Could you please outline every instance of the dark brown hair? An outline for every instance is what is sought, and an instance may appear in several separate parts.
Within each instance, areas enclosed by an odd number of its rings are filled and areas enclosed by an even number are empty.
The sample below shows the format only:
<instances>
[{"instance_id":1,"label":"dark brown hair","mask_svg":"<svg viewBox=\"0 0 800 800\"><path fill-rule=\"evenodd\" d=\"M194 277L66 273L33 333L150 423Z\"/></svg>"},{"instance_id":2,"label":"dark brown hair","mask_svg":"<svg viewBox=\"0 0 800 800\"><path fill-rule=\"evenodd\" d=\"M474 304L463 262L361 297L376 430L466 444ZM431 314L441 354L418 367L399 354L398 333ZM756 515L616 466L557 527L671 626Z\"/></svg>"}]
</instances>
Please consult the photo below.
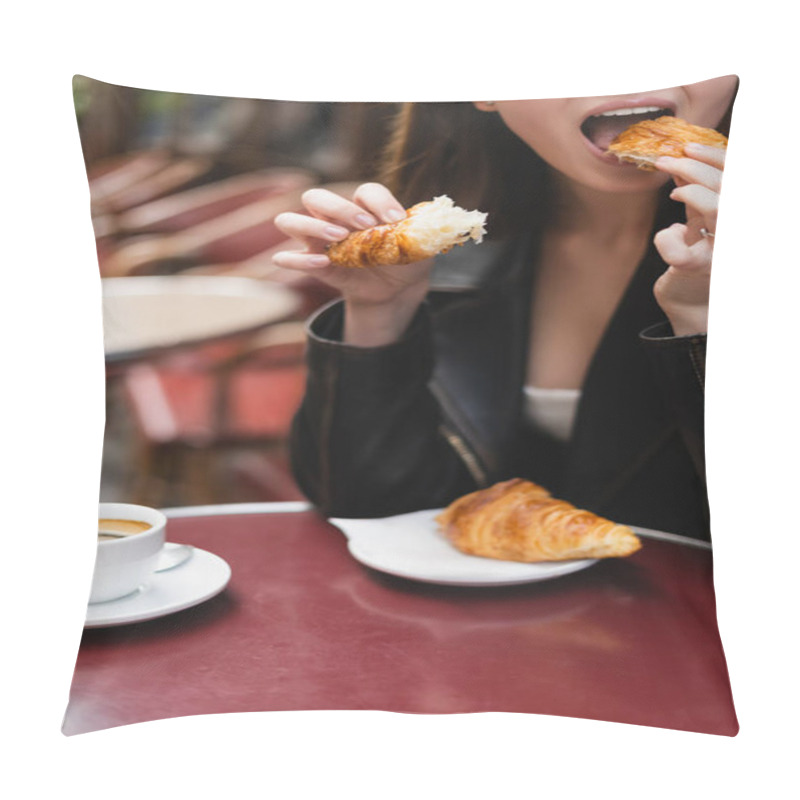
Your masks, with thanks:
<instances>
[{"instance_id":1,"label":"dark brown hair","mask_svg":"<svg viewBox=\"0 0 800 800\"><path fill-rule=\"evenodd\" d=\"M546 205L547 168L544 161L506 126L498 114L481 112L470 102L406 103L398 113L384 157L380 179L406 207L442 194L448 194L458 206L488 212L492 224L488 225L489 236L494 238L529 227L532 219L540 218Z\"/></svg>"}]
</instances>

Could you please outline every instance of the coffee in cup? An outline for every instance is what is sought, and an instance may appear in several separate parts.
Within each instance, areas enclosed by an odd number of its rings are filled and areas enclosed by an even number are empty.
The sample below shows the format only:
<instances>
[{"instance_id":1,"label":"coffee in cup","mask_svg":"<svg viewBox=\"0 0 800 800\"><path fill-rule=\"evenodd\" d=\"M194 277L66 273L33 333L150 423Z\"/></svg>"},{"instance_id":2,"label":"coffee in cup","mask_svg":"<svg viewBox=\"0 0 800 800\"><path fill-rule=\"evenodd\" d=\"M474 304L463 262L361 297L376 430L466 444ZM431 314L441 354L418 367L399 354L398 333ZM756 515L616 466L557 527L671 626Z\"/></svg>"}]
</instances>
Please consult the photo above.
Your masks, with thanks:
<instances>
[{"instance_id":1,"label":"coffee in cup","mask_svg":"<svg viewBox=\"0 0 800 800\"><path fill-rule=\"evenodd\" d=\"M95 566L89 600L90 604L116 600L131 594L146 586L155 571L164 544L167 519L165 515L156 509L140 505L120 503L101 503L99 507L98 538Z\"/></svg>"},{"instance_id":2,"label":"coffee in cup","mask_svg":"<svg viewBox=\"0 0 800 800\"><path fill-rule=\"evenodd\" d=\"M137 520L117 519L106 519L100 518L98 525L98 540L103 541L144 532L153 526L149 523Z\"/></svg>"}]
</instances>

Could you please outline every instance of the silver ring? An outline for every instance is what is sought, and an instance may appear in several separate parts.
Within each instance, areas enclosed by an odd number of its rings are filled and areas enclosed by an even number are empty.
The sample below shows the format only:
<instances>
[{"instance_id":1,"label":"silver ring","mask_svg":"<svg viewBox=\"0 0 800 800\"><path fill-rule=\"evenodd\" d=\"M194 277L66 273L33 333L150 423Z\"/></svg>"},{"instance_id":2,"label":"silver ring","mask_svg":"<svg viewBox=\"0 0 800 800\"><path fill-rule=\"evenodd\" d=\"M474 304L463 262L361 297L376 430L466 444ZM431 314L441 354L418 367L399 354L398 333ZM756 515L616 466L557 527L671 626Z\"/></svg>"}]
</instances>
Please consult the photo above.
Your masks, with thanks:
<instances>
[{"instance_id":1,"label":"silver ring","mask_svg":"<svg viewBox=\"0 0 800 800\"><path fill-rule=\"evenodd\" d=\"M703 227L703 228L700 229L700 235L704 238L715 238L715 234L707 230L707 229Z\"/></svg>"}]
</instances>

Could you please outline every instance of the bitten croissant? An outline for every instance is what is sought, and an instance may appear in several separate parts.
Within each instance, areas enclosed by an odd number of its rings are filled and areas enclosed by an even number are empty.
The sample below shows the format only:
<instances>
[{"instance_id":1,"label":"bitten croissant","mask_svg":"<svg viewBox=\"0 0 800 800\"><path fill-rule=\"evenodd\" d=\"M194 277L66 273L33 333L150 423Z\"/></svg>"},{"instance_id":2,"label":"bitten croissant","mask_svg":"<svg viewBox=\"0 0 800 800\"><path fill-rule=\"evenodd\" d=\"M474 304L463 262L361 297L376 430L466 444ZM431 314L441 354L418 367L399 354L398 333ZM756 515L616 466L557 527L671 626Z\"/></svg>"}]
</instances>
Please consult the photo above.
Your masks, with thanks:
<instances>
[{"instance_id":1,"label":"bitten croissant","mask_svg":"<svg viewBox=\"0 0 800 800\"><path fill-rule=\"evenodd\" d=\"M631 529L575 507L568 502L553 498L546 489L524 479L512 479L466 495L456 500L437 516L437 521L450 542L458 549L467 554L504 560L524 562L558 561L573 559L619 557L630 555L640 549L641 542Z\"/></svg>"},{"instance_id":2,"label":"bitten croissant","mask_svg":"<svg viewBox=\"0 0 800 800\"><path fill-rule=\"evenodd\" d=\"M609 145L608 152L616 155L620 160L633 163L643 170L655 171L654 163L660 156L683 157L685 144L696 143L726 149L728 141L724 135L715 130L693 125L680 118L667 115L653 120L645 120L631 126L617 136Z\"/></svg>"},{"instance_id":3,"label":"bitten croissant","mask_svg":"<svg viewBox=\"0 0 800 800\"><path fill-rule=\"evenodd\" d=\"M408 264L446 252L455 245L460 245L471 239L480 244L485 233L486 214L478 211L468 211L456 206L449 197L442 195L430 201L417 204L409 209L405 218L395 223L381 225L361 231L355 231L342 241L331 244L325 252L333 265L344 267L372 267L386 265Z\"/></svg>"}]
</instances>

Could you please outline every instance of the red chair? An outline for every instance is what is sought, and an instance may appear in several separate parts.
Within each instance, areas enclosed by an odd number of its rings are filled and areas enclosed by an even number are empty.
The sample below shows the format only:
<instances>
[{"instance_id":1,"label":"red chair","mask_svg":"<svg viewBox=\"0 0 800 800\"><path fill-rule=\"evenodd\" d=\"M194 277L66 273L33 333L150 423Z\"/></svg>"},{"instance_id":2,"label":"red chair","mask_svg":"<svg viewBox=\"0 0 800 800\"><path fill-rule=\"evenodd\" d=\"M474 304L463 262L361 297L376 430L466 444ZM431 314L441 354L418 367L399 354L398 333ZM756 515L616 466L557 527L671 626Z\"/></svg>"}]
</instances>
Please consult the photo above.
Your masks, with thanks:
<instances>
[{"instance_id":1,"label":"red chair","mask_svg":"<svg viewBox=\"0 0 800 800\"><path fill-rule=\"evenodd\" d=\"M312 186L315 178L311 172L297 168L273 168L236 175L172 194L130 209L120 214L116 220L117 232L126 235L148 233L170 233L192 227L256 201L279 195L289 191Z\"/></svg>"},{"instance_id":2,"label":"red chair","mask_svg":"<svg viewBox=\"0 0 800 800\"><path fill-rule=\"evenodd\" d=\"M300 321L278 324L253 337L245 348L204 366L197 358L175 359L159 364L144 363L129 368L122 378L124 399L134 425L136 451L134 484L131 494L135 502L159 506L166 504L206 504L241 501L245 486L237 477L247 476L249 499L267 501L303 499L288 470L286 443L291 421L301 401L305 386L304 331Z\"/></svg>"},{"instance_id":3,"label":"red chair","mask_svg":"<svg viewBox=\"0 0 800 800\"><path fill-rule=\"evenodd\" d=\"M147 235L126 240L113 251L100 254L100 272L103 277L130 276L140 274L158 274L167 266L170 271L179 271L174 265L182 269L203 264L233 264L247 259L274 246L286 238L274 224L275 217L283 211L296 211L302 209L301 196L305 189L295 188L271 197L254 201L234 210L171 233Z\"/></svg>"},{"instance_id":4,"label":"red chair","mask_svg":"<svg viewBox=\"0 0 800 800\"><path fill-rule=\"evenodd\" d=\"M213 165L211 159L200 157L175 157L166 163L162 168L147 176L106 196L99 202L92 195L92 205L96 212L107 214L118 214L137 206L174 192L197 181L210 171Z\"/></svg>"},{"instance_id":5,"label":"red chair","mask_svg":"<svg viewBox=\"0 0 800 800\"><path fill-rule=\"evenodd\" d=\"M101 208L106 201L115 194L157 173L171 162L171 156L166 149L152 149L132 152L103 159L87 167L87 175L92 205Z\"/></svg>"},{"instance_id":6,"label":"red chair","mask_svg":"<svg viewBox=\"0 0 800 800\"><path fill-rule=\"evenodd\" d=\"M120 217L142 204L147 205L156 198L177 193L182 189L203 179L213 166L211 160L203 157L175 157L162 148L131 153L103 160L87 169L92 219L100 264L117 247L120 232Z\"/></svg>"}]
</instances>

